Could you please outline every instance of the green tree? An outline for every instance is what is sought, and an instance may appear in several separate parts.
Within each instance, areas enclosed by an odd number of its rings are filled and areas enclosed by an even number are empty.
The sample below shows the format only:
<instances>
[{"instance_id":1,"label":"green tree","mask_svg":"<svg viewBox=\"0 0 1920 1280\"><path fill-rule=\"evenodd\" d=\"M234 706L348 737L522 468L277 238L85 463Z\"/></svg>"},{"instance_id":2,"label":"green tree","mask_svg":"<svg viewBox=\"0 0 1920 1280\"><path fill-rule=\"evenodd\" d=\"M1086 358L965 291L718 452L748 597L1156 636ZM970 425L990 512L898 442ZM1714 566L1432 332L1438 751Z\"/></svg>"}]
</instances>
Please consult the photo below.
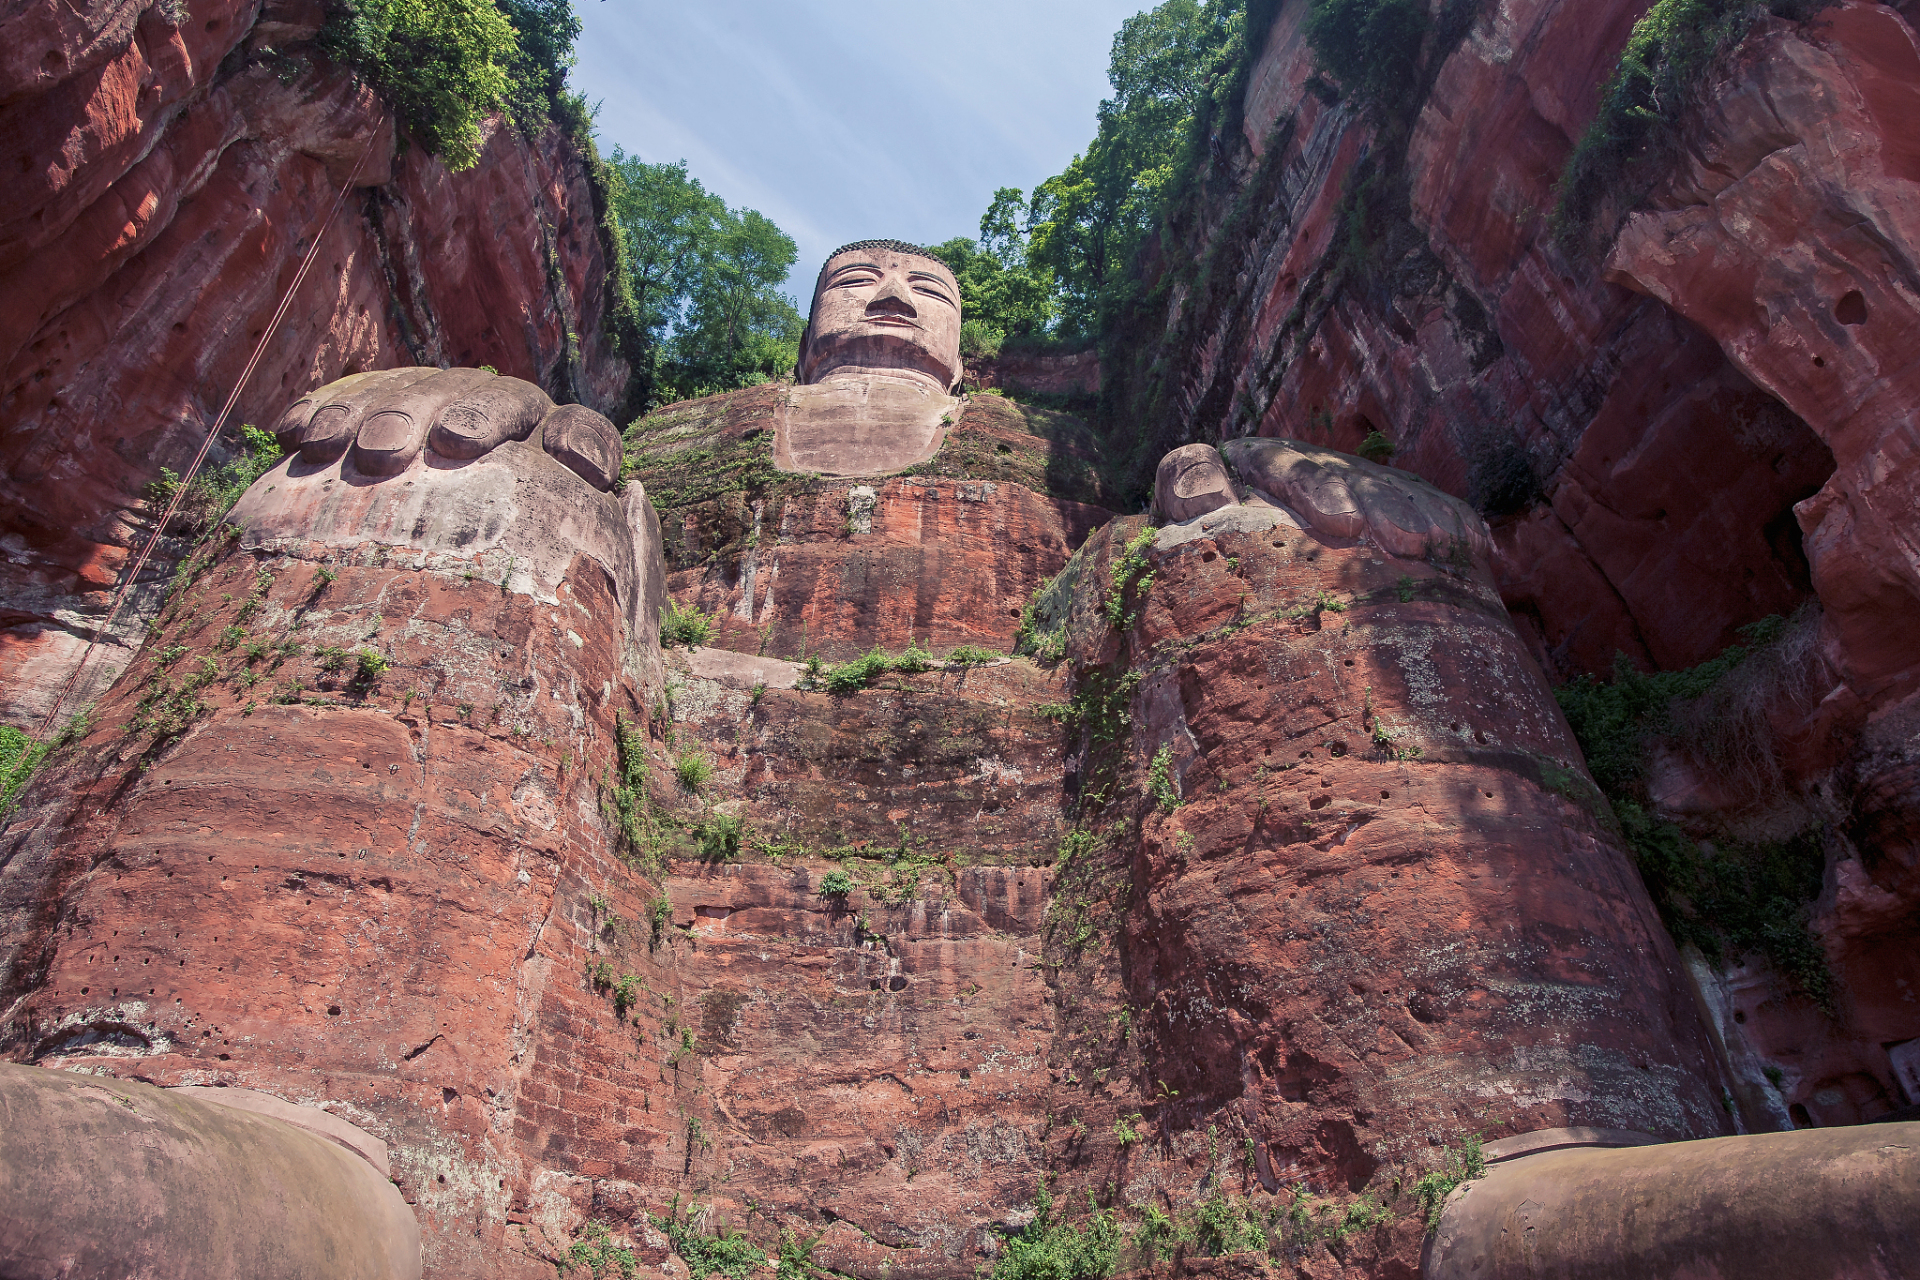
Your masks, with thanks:
<instances>
[{"instance_id":1,"label":"green tree","mask_svg":"<svg viewBox=\"0 0 1920 1280\"><path fill-rule=\"evenodd\" d=\"M672 336L666 380L680 396L695 396L759 383L793 371L804 320L791 300L779 291L797 257L797 245L777 225L755 210L729 211L720 222L693 286L685 319Z\"/></svg>"},{"instance_id":2,"label":"green tree","mask_svg":"<svg viewBox=\"0 0 1920 1280\"><path fill-rule=\"evenodd\" d=\"M1341 88L1361 98L1384 104L1407 92L1416 72L1421 46L1430 24L1427 5L1421 0L1312 0L1304 30L1322 69L1337 78Z\"/></svg>"},{"instance_id":3,"label":"green tree","mask_svg":"<svg viewBox=\"0 0 1920 1280\"><path fill-rule=\"evenodd\" d=\"M542 124L563 91L580 25L569 0L336 0L321 38L322 48L333 60L352 67L390 104L410 137L455 170L471 167L478 159L481 119L503 109L524 129Z\"/></svg>"},{"instance_id":4,"label":"green tree","mask_svg":"<svg viewBox=\"0 0 1920 1280\"><path fill-rule=\"evenodd\" d=\"M1157 226L1166 192L1193 140L1193 117L1216 83L1217 74L1235 64L1244 42L1245 0L1169 0L1125 21L1114 39L1108 77L1116 93L1099 105L1097 134L1085 152L1034 191L1028 210L1027 269L1053 283L1061 336L1085 339L1098 335L1131 293L1130 267L1145 236Z\"/></svg>"},{"instance_id":5,"label":"green tree","mask_svg":"<svg viewBox=\"0 0 1920 1280\"><path fill-rule=\"evenodd\" d=\"M565 87L568 70L575 64L574 46L583 28L570 0L494 0L498 8L506 15L515 33L516 52L507 61L509 88L505 105L517 125L527 130L545 122Z\"/></svg>"},{"instance_id":6,"label":"green tree","mask_svg":"<svg viewBox=\"0 0 1920 1280\"><path fill-rule=\"evenodd\" d=\"M480 119L504 105L511 85L506 67L519 53L513 26L492 0L351 0L335 10L322 37L323 46L334 59L353 65L391 105L414 139L453 169L469 168L478 159Z\"/></svg>"},{"instance_id":7,"label":"green tree","mask_svg":"<svg viewBox=\"0 0 1920 1280\"><path fill-rule=\"evenodd\" d=\"M1020 188L1000 188L981 222L979 240L956 238L931 248L953 270L961 292L963 321L962 338L963 355L995 355L1002 340L1043 334L1053 316L1052 282L1029 267L1027 260L1028 230L1025 224L1026 202Z\"/></svg>"},{"instance_id":8,"label":"green tree","mask_svg":"<svg viewBox=\"0 0 1920 1280\"><path fill-rule=\"evenodd\" d=\"M756 210L733 210L687 173L685 163L650 163L616 148L610 160L612 212L621 238L642 348L635 370L643 406L751 385L792 371L804 320L791 300L779 291L798 253L793 240Z\"/></svg>"}]
</instances>

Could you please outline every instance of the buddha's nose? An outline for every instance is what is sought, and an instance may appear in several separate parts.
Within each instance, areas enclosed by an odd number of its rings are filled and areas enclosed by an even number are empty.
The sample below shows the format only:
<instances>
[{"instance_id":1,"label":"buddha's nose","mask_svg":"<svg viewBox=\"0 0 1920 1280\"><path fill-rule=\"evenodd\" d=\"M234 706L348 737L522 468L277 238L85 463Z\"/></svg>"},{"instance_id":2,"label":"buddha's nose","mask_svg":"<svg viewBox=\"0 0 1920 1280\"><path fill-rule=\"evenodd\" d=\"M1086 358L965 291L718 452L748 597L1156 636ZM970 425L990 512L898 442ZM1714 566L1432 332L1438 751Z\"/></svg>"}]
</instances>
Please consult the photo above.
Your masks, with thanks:
<instances>
[{"instance_id":1,"label":"buddha's nose","mask_svg":"<svg viewBox=\"0 0 1920 1280\"><path fill-rule=\"evenodd\" d=\"M867 314L893 314L917 318L917 310L912 301L911 290L904 279L896 274L884 277L878 289L866 306Z\"/></svg>"}]
</instances>

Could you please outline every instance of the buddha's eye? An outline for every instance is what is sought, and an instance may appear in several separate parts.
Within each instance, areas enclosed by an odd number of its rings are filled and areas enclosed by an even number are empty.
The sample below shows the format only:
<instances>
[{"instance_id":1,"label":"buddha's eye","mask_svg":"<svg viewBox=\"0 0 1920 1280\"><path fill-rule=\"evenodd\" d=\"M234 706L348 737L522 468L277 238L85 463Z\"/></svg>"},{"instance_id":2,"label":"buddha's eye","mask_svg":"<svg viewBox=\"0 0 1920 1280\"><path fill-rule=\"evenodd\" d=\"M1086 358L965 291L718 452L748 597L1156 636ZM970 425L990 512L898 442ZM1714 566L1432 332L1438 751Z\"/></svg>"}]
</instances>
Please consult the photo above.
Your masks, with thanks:
<instances>
[{"instance_id":1,"label":"buddha's eye","mask_svg":"<svg viewBox=\"0 0 1920 1280\"><path fill-rule=\"evenodd\" d=\"M870 286L876 283L879 279L877 275L865 273L856 273L844 276L833 281L830 287L835 288L849 288Z\"/></svg>"},{"instance_id":2,"label":"buddha's eye","mask_svg":"<svg viewBox=\"0 0 1920 1280\"><path fill-rule=\"evenodd\" d=\"M914 285L914 292L943 302L952 305L952 299L943 291L923 285Z\"/></svg>"}]
</instances>

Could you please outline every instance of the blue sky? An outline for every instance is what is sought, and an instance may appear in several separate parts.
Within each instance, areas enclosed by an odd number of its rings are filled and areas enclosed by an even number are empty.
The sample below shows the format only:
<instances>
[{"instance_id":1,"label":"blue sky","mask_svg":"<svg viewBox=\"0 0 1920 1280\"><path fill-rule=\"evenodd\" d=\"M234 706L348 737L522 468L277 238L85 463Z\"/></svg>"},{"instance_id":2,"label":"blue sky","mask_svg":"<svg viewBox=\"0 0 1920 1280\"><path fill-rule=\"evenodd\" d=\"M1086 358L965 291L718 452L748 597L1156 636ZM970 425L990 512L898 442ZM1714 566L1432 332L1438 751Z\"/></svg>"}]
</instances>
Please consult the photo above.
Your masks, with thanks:
<instances>
[{"instance_id":1,"label":"blue sky","mask_svg":"<svg viewBox=\"0 0 1920 1280\"><path fill-rule=\"evenodd\" d=\"M733 206L758 209L795 238L799 251L791 286L803 311L823 256L842 243L864 238L897 238L926 244L977 232L978 220L998 186L1031 187L1060 170L1094 136L1096 104L1110 92L1105 73L1112 38L1122 21L1152 0L974 0L956 5L870 0L576 0L584 25L571 82L602 107L597 124L603 152L617 144L651 162L686 160L691 174Z\"/></svg>"}]
</instances>

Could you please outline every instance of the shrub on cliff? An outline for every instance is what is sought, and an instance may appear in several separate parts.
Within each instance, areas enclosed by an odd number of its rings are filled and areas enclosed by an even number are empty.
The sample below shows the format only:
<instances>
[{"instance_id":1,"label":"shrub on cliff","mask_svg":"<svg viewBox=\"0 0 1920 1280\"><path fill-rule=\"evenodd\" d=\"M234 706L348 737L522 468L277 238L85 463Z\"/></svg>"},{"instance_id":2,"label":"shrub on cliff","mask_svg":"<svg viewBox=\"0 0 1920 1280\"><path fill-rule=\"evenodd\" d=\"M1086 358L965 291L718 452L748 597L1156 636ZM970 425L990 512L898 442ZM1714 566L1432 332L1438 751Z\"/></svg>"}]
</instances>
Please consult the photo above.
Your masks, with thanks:
<instances>
[{"instance_id":1,"label":"shrub on cliff","mask_svg":"<svg viewBox=\"0 0 1920 1280\"><path fill-rule=\"evenodd\" d=\"M1386 102L1406 92L1413 81L1423 40L1429 27L1428 7L1417 0L1313 0L1304 30L1321 67L1335 77L1344 91L1369 101Z\"/></svg>"},{"instance_id":2,"label":"shrub on cliff","mask_svg":"<svg viewBox=\"0 0 1920 1280\"><path fill-rule=\"evenodd\" d=\"M249 424L241 426L241 448L232 460L204 469L196 475L178 506L168 532L176 535L199 536L211 530L250 486L285 456L271 433ZM158 514L180 489L181 478L169 468L161 468L161 477L148 486L145 497Z\"/></svg>"},{"instance_id":3,"label":"shrub on cliff","mask_svg":"<svg viewBox=\"0 0 1920 1280\"><path fill-rule=\"evenodd\" d=\"M506 110L522 129L543 124L562 94L581 26L569 0L337 0L320 40L328 56L360 73L393 108L409 136L456 171L470 167L479 159L480 121L495 111Z\"/></svg>"},{"instance_id":4,"label":"shrub on cliff","mask_svg":"<svg viewBox=\"0 0 1920 1280\"><path fill-rule=\"evenodd\" d=\"M1617 657L1611 681L1603 684L1588 676L1555 690L1595 780L1606 793L1648 891L1676 943L1696 945L1711 961L1757 953L1823 1005L1830 997L1831 977L1818 941L1808 929L1811 905L1822 891L1825 859L1820 832L1809 828L1785 840L1758 843L1736 839L1702 840L1651 811L1646 782L1649 749L1660 741L1690 757L1722 783L1764 802L1778 787L1777 747L1772 740L1769 713L1778 705L1804 704L1806 672L1817 630L1818 613L1806 609L1790 620L1774 616L1740 629L1746 641L1689 670L1642 673L1623 655Z\"/></svg>"},{"instance_id":5,"label":"shrub on cliff","mask_svg":"<svg viewBox=\"0 0 1920 1280\"><path fill-rule=\"evenodd\" d=\"M355 68L392 107L412 138L455 170L471 167L479 159L480 119L505 105L511 86L506 66L519 53L514 30L506 15L490 0L346 0L333 13L321 37L322 47L334 60Z\"/></svg>"},{"instance_id":6,"label":"shrub on cliff","mask_svg":"<svg viewBox=\"0 0 1920 1280\"><path fill-rule=\"evenodd\" d=\"M1113 1272L1120 1245L1120 1233L1112 1213L1099 1210L1089 1194L1090 1217L1082 1228L1056 1220L1053 1213L1054 1201L1043 1180L1035 1192L1036 1216L1015 1236L1010 1237L991 1274L991 1280L1103 1280Z\"/></svg>"},{"instance_id":7,"label":"shrub on cliff","mask_svg":"<svg viewBox=\"0 0 1920 1280\"><path fill-rule=\"evenodd\" d=\"M1674 147L1683 115L1696 104L1709 70L1743 40L1756 21L1767 14L1803 21L1824 5L1823 0L1658 0L1635 25L1614 72L1604 88L1599 111L1569 159L1561 179L1555 221L1563 238L1575 236L1586 227L1607 199L1620 197L1632 168L1640 161L1657 161Z\"/></svg>"}]
</instances>

